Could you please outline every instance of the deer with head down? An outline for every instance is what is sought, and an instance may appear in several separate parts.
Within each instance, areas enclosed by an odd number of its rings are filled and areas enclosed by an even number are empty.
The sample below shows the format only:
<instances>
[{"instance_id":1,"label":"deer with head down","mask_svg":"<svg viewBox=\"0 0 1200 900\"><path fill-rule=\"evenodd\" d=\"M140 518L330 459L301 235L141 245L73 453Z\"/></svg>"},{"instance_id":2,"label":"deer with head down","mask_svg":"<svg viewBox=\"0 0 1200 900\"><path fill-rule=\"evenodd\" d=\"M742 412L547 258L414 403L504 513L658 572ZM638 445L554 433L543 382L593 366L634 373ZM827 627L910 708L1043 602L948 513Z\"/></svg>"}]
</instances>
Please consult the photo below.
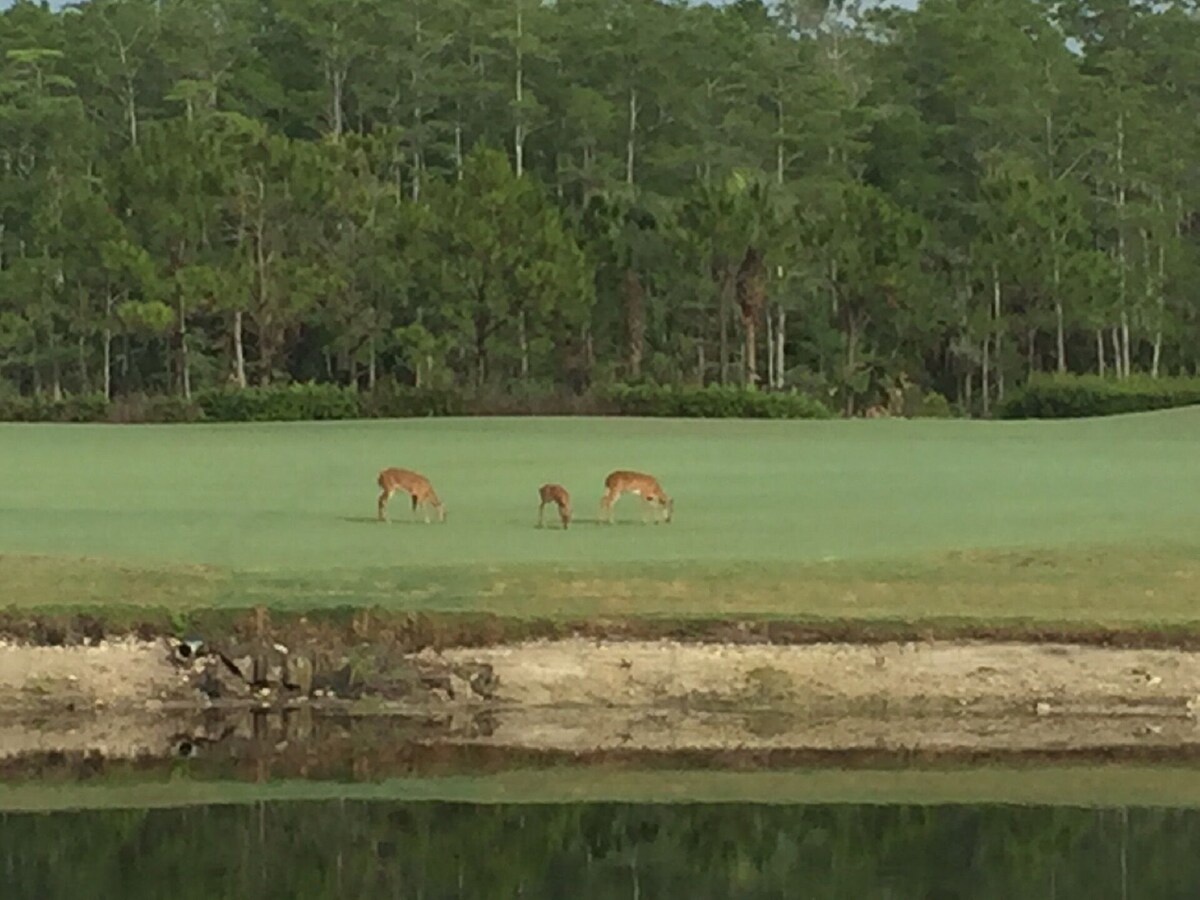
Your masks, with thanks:
<instances>
[{"instance_id":1,"label":"deer with head down","mask_svg":"<svg viewBox=\"0 0 1200 900\"><path fill-rule=\"evenodd\" d=\"M600 519L611 524L613 520L612 507L616 500L624 493L633 493L643 500L643 511L648 507L655 507L655 524L659 523L659 513L663 522L670 523L673 515L673 500L668 496L654 476L643 473L625 470L618 470L609 474L605 481L605 490L600 502Z\"/></svg>"},{"instance_id":2,"label":"deer with head down","mask_svg":"<svg viewBox=\"0 0 1200 900\"><path fill-rule=\"evenodd\" d=\"M539 489L539 497L540 501L538 517L538 528L543 527L545 506L552 503L556 505L564 531L568 528L572 516L569 492L560 484L548 483L542 485Z\"/></svg>"},{"instance_id":3,"label":"deer with head down","mask_svg":"<svg viewBox=\"0 0 1200 900\"><path fill-rule=\"evenodd\" d=\"M381 491L378 501L378 517L380 521L387 521L386 508L392 494L400 490L410 494L413 514L420 505L425 507L425 522L430 523L430 507L437 509L439 521L444 522L446 518L446 509L428 479L418 473L403 468L389 467L380 471L377 481Z\"/></svg>"}]
</instances>

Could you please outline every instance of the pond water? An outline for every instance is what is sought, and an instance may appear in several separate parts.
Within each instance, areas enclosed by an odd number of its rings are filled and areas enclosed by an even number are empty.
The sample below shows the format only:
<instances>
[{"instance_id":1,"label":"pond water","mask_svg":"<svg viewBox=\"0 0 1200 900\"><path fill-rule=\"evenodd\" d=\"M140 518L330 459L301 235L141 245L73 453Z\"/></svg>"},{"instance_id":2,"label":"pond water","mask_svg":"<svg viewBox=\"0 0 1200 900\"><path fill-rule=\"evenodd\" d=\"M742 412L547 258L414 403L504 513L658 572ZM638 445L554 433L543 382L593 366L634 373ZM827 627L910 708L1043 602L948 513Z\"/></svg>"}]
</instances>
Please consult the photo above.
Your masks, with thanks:
<instances>
[{"instance_id":1,"label":"pond water","mask_svg":"<svg viewBox=\"0 0 1200 900\"><path fill-rule=\"evenodd\" d=\"M1193 898L1200 895L1200 811L1152 808L1095 809L993 805L765 805L730 803L686 804L492 804L337 800L43 813L0 813L0 898L207 898L696 898L1003 898Z\"/></svg>"}]
</instances>

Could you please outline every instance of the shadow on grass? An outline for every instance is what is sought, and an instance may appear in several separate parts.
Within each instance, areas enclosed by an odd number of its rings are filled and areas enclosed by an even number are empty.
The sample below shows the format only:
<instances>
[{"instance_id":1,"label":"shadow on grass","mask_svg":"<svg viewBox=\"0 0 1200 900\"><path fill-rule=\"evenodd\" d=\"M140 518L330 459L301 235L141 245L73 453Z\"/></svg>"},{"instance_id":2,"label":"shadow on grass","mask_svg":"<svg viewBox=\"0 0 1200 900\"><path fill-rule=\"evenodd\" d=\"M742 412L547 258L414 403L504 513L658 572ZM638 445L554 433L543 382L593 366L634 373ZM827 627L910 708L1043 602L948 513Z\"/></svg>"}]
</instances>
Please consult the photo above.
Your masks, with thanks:
<instances>
[{"instance_id":1,"label":"shadow on grass","mask_svg":"<svg viewBox=\"0 0 1200 900\"><path fill-rule=\"evenodd\" d=\"M363 523L379 526L394 525L410 525L443 524L434 519L429 524L420 518L395 518L382 522L375 517L363 516L343 516L338 519L345 522L362 524Z\"/></svg>"},{"instance_id":2,"label":"shadow on grass","mask_svg":"<svg viewBox=\"0 0 1200 900\"><path fill-rule=\"evenodd\" d=\"M572 517L571 522L572 529L578 525L605 527L612 525L619 526L639 526L644 525L649 526L655 523L648 521L644 523L637 520L617 520L610 523L597 518L580 518ZM556 516L552 524L548 517L542 530L563 530ZM538 528L536 521L532 527Z\"/></svg>"}]
</instances>

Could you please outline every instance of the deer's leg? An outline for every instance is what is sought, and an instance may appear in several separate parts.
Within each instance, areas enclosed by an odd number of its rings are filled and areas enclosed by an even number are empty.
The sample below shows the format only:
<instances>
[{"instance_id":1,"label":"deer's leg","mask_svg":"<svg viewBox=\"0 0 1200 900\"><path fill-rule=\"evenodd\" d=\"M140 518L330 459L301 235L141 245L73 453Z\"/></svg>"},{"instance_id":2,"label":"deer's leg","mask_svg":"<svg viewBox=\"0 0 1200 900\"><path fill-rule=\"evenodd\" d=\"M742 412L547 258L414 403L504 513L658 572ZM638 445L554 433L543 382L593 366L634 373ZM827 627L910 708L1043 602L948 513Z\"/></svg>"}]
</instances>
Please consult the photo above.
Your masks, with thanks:
<instances>
[{"instance_id":1,"label":"deer's leg","mask_svg":"<svg viewBox=\"0 0 1200 900\"><path fill-rule=\"evenodd\" d=\"M616 498L616 493L610 489L606 489L600 501L600 520L612 524L612 506Z\"/></svg>"},{"instance_id":2,"label":"deer's leg","mask_svg":"<svg viewBox=\"0 0 1200 900\"><path fill-rule=\"evenodd\" d=\"M392 492L387 489L383 489L378 499L377 506L379 521L387 521L386 514L386 507Z\"/></svg>"},{"instance_id":3,"label":"deer's leg","mask_svg":"<svg viewBox=\"0 0 1200 900\"><path fill-rule=\"evenodd\" d=\"M647 521L647 513L653 511L651 509L653 502L644 497L641 497L640 512L640 517L643 524Z\"/></svg>"},{"instance_id":4,"label":"deer's leg","mask_svg":"<svg viewBox=\"0 0 1200 900\"><path fill-rule=\"evenodd\" d=\"M544 524L544 513L545 501L542 501L539 506L537 527L542 528Z\"/></svg>"}]
</instances>

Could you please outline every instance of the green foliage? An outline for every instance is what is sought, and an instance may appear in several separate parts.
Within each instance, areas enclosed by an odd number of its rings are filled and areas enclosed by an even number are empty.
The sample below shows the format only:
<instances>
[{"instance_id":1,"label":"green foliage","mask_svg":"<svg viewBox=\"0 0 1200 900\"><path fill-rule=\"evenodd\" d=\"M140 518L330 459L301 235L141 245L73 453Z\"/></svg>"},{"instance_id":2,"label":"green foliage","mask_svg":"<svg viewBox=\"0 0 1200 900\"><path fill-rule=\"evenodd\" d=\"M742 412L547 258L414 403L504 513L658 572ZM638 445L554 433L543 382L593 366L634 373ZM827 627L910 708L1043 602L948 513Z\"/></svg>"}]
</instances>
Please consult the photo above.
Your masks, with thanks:
<instances>
[{"instance_id":1,"label":"green foliage","mask_svg":"<svg viewBox=\"0 0 1200 900\"><path fill-rule=\"evenodd\" d=\"M1092 376L1060 375L1045 375L1031 379L1028 384L1007 398L998 411L1000 417L1008 419L1035 418L1081 418L1164 409L1200 404L1200 378L1192 377L1157 378L1139 377L1122 380Z\"/></svg>"},{"instance_id":2,"label":"green foliage","mask_svg":"<svg viewBox=\"0 0 1200 900\"><path fill-rule=\"evenodd\" d=\"M416 388L391 382L381 382L374 390L360 396L360 413L367 418L399 418L464 415L465 410L464 398L461 392L453 389Z\"/></svg>"},{"instance_id":3,"label":"green foliage","mask_svg":"<svg viewBox=\"0 0 1200 900\"><path fill-rule=\"evenodd\" d=\"M1200 124L1200 20L1186 4L1140 4L1115 12L1033 0L925 0L908 10L768 3L381 3L88 0L74 5L8 4L0 18L0 379L20 394L201 395L226 387L314 381L369 389L388 378L448 394L391 398L399 410L436 408L459 390L466 411L561 407L612 381L791 387L801 371L847 414L878 404L903 375L967 413L992 414L995 402L1041 371L1147 374L1200 370L1199 242ZM348 415L349 401L290 398L209 401L239 416ZM922 401L905 397L905 414L921 415ZM160 414L190 419L190 407Z\"/></svg>"},{"instance_id":4,"label":"green foliage","mask_svg":"<svg viewBox=\"0 0 1200 900\"><path fill-rule=\"evenodd\" d=\"M935 391L929 391L922 396L918 407L912 414L919 417L934 418L948 418L954 415L951 405L946 397Z\"/></svg>"},{"instance_id":5,"label":"green foliage","mask_svg":"<svg viewBox=\"0 0 1200 900\"><path fill-rule=\"evenodd\" d=\"M14 395L0 397L0 421L80 423L105 421L108 405L103 395L73 395L59 400L37 397L25 397Z\"/></svg>"},{"instance_id":6,"label":"green foliage","mask_svg":"<svg viewBox=\"0 0 1200 900\"><path fill-rule=\"evenodd\" d=\"M132 395L119 398L108 404L106 411L106 419L111 422L124 423L180 423L197 422L204 419L204 411L195 401L176 396L156 396Z\"/></svg>"},{"instance_id":7,"label":"green foliage","mask_svg":"<svg viewBox=\"0 0 1200 900\"><path fill-rule=\"evenodd\" d=\"M273 386L203 391L194 398L206 420L232 422L263 421L296 421L354 419L361 415L357 391L352 388L327 384L304 383L284 386Z\"/></svg>"},{"instance_id":8,"label":"green foliage","mask_svg":"<svg viewBox=\"0 0 1200 900\"><path fill-rule=\"evenodd\" d=\"M606 390L606 396L621 415L654 417L709 418L822 419L832 415L829 409L816 399L798 392L762 392L736 387L709 386L705 387L660 385L616 385Z\"/></svg>"}]
</instances>

